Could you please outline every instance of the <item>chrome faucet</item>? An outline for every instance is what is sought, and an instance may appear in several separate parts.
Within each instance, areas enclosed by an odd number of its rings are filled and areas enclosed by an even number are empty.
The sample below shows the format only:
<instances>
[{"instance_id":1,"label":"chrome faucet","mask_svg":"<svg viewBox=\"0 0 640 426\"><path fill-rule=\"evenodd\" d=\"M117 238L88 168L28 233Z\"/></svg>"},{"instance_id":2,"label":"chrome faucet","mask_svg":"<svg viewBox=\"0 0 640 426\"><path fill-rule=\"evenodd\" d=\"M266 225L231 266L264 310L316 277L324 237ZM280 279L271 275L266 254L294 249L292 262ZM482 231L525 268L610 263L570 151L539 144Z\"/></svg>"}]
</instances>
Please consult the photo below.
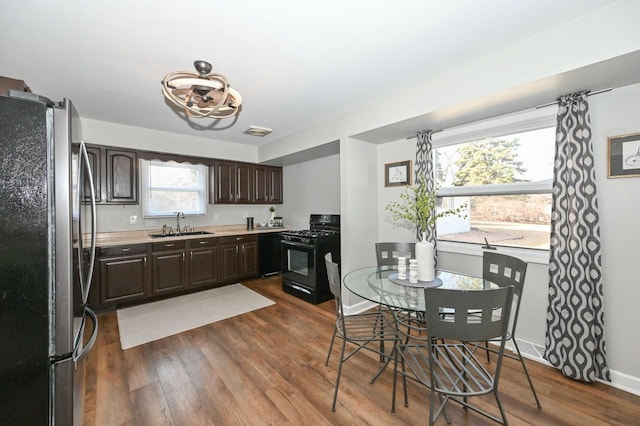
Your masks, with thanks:
<instances>
[{"instance_id":1,"label":"chrome faucet","mask_svg":"<svg viewBox=\"0 0 640 426\"><path fill-rule=\"evenodd\" d=\"M183 212L177 212L176 218L177 220L177 226L176 233L180 233L181 231L180 224L180 220L181 216L184 220L185 217Z\"/></svg>"}]
</instances>

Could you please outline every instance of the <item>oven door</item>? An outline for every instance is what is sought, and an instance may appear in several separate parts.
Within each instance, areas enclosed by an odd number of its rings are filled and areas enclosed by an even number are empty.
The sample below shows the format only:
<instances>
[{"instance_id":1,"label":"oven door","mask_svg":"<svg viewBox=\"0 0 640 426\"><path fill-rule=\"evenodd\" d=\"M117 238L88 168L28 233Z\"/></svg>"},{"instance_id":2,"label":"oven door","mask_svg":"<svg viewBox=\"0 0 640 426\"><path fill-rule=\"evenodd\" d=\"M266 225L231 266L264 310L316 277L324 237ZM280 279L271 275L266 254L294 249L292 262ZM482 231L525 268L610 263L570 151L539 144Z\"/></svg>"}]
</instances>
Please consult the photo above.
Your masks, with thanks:
<instances>
[{"instance_id":1,"label":"oven door","mask_svg":"<svg viewBox=\"0 0 640 426\"><path fill-rule=\"evenodd\" d=\"M315 289L316 272L315 255L315 246L311 244L282 240L282 276L283 280L293 281L313 290Z\"/></svg>"}]
</instances>

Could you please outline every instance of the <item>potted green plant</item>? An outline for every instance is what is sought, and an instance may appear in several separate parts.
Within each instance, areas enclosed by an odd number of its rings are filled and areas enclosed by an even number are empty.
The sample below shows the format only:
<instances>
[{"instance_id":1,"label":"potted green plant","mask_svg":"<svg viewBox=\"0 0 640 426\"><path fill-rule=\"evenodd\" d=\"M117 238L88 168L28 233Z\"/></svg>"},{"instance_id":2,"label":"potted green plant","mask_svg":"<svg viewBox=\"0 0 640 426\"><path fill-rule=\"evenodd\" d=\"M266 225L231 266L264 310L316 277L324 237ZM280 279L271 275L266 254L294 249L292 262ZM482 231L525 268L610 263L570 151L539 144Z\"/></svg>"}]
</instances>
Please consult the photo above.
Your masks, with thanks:
<instances>
[{"instance_id":1,"label":"potted green plant","mask_svg":"<svg viewBox=\"0 0 640 426\"><path fill-rule=\"evenodd\" d=\"M429 191L424 174L422 175L415 186L407 187L400 197L400 201L392 201L386 205L385 210L391 212L394 222L408 222L415 224L423 239L416 244L416 258L418 262L418 281L433 281L435 272L434 257L434 246L426 240L426 232L431 226L435 226L437 219L449 216L457 216L466 219L467 202L457 208L437 210L437 187Z\"/></svg>"},{"instance_id":2,"label":"potted green plant","mask_svg":"<svg viewBox=\"0 0 640 426\"><path fill-rule=\"evenodd\" d=\"M420 176L416 185L407 187L404 192L400 195L400 201L394 201L390 202L386 205L385 210L390 212L394 221L399 222L409 222L415 224L421 235L426 233L427 229L435 224L437 219L449 216L457 216L462 218L466 218L467 202L456 208L438 211L437 206L437 187L430 191L429 190L424 176Z\"/></svg>"},{"instance_id":3,"label":"potted green plant","mask_svg":"<svg viewBox=\"0 0 640 426\"><path fill-rule=\"evenodd\" d=\"M269 207L269 210L271 214L270 218L268 222L268 226L273 226L274 222L276 208L273 205Z\"/></svg>"}]
</instances>

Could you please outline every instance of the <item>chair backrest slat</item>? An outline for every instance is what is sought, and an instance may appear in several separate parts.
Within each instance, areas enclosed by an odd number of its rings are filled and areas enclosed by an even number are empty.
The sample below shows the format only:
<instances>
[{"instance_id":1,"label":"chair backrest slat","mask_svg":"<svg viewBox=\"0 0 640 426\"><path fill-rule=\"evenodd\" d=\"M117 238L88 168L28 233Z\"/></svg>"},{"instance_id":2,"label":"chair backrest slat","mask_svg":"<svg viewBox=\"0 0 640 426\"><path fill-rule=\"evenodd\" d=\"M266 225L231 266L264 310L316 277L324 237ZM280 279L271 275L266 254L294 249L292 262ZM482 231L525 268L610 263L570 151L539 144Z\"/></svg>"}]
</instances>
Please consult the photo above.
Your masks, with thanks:
<instances>
[{"instance_id":1,"label":"chair backrest slat","mask_svg":"<svg viewBox=\"0 0 640 426\"><path fill-rule=\"evenodd\" d=\"M396 268L398 263L397 257L404 256L408 258L415 258L415 243L409 242L380 242L375 244L377 263L378 268L381 269L385 268L390 269Z\"/></svg>"},{"instance_id":2,"label":"chair backrest slat","mask_svg":"<svg viewBox=\"0 0 640 426\"><path fill-rule=\"evenodd\" d=\"M458 290L435 288L425 288L427 328L431 337L469 342L477 342L491 340L505 335L509 324L509 318L514 291L512 286L495 289L481 290ZM443 311L447 312L446 316L440 315Z\"/></svg>"}]
</instances>

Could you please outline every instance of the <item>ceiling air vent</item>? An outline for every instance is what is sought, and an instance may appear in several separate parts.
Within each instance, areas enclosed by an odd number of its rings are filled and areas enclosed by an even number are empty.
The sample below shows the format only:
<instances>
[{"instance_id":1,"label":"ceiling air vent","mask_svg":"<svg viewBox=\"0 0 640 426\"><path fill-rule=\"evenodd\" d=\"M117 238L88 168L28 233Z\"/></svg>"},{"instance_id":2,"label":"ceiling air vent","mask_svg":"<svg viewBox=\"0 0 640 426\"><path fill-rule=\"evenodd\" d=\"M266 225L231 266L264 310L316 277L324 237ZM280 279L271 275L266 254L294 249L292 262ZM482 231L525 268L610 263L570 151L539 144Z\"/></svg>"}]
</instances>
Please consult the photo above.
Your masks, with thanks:
<instances>
[{"instance_id":1,"label":"ceiling air vent","mask_svg":"<svg viewBox=\"0 0 640 426\"><path fill-rule=\"evenodd\" d=\"M263 137L271 133L273 129L252 125L251 125L243 132L246 134L254 136Z\"/></svg>"}]
</instances>

